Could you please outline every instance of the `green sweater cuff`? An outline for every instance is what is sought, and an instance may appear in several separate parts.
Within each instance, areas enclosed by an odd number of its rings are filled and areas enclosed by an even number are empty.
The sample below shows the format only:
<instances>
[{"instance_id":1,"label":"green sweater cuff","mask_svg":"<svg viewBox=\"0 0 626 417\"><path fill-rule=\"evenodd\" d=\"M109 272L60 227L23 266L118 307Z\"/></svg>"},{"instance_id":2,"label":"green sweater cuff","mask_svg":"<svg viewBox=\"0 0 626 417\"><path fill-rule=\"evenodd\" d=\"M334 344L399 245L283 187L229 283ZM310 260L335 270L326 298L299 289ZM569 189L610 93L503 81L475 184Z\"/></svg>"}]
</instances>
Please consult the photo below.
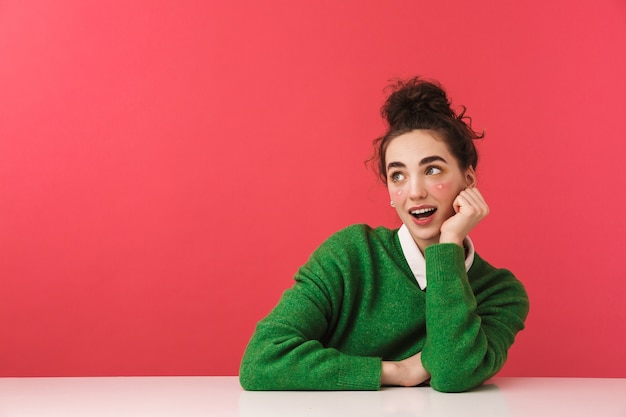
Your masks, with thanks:
<instances>
[{"instance_id":1,"label":"green sweater cuff","mask_svg":"<svg viewBox=\"0 0 626 417\"><path fill-rule=\"evenodd\" d=\"M457 279L460 272L465 272L465 250L460 246L453 243L442 243L429 246L425 249L424 254L426 262L426 272L429 283Z\"/></svg>"},{"instance_id":2,"label":"green sweater cuff","mask_svg":"<svg viewBox=\"0 0 626 417\"><path fill-rule=\"evenodd\" d=\"M368 357L346 356L342 361L337 381L339 390L376 390L380 389L380 383L382 371L382 363L380 358L374 357Z\"/></svg>"}]
</instances>

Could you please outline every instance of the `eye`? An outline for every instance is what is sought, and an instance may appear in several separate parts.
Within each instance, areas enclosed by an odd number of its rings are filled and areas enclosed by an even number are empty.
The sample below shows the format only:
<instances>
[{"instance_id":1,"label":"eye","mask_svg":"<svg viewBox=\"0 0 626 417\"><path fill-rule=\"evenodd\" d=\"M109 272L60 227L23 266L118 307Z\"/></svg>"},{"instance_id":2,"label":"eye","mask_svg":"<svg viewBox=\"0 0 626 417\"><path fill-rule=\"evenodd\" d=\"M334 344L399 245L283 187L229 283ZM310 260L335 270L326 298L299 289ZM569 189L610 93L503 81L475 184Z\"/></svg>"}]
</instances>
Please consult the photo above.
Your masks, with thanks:
<instances>
[{"instance_id":1,"label":"eye","mask_svg":"<svg viewBox=\"0 0 626 417\"><path fill-rule=\"evenodd\" d=\"M405 175L403 173L399 172L392 172L389 176L392 182L399 182L405 179Z\"/></svg>"},{"instance_id":2,"label":"eye","mask_svg":"<svg viewBox=\"0 0 626 417\"><path fill-rule=\"evenodd\" d=\"M426 175L434 175L442 173L442 169L436 166L428 166L426 170Z\"/></svg>"}]
</instances>

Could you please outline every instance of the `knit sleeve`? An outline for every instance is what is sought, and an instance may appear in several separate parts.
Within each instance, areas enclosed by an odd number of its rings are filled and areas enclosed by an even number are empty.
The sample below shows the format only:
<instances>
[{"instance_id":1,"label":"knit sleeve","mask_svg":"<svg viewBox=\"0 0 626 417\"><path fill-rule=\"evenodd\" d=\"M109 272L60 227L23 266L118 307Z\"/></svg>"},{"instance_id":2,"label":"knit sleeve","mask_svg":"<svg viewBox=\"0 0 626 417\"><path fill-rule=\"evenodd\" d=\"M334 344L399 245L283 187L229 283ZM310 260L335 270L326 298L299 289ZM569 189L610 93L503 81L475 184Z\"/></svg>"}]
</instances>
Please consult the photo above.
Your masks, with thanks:
<instances>
[{"instance_id":1,"label":"knit sleeve","mask_svg":"<svg viewBox=\"0 0 626 417\"><path fill-rule=\"evenodd\" d=\"M376 390L380 388L381 358L345 354L336 349L325 347L324 342L331 330L333 320L342 298L342 268L333 260L340 258L327 243L319 248L296 274L294 286L285 292L277 305L268 316L259 322L243 356L240 368L240 383L245 390Z\"/></svg>"},{"instance_id":2,"label":"knit sleeve","mask_svg":"<svg viewBox=\"0 0 626 417\"><path fill-rule=\"evenodd\" d=\"M506 361L507 353L517 333L523 329L529 306L526 291L520 282L507 270L494 268L478 258L470 271L471 283L465 270L463 249L456 244L437 244L426 248L425 254L428 285L426 300L426 341L422 354L423 365L431 374L431 386L436 390L448 392L458 392L467 390L481 384L500 370Z\"/></svg>"}]
</instances>

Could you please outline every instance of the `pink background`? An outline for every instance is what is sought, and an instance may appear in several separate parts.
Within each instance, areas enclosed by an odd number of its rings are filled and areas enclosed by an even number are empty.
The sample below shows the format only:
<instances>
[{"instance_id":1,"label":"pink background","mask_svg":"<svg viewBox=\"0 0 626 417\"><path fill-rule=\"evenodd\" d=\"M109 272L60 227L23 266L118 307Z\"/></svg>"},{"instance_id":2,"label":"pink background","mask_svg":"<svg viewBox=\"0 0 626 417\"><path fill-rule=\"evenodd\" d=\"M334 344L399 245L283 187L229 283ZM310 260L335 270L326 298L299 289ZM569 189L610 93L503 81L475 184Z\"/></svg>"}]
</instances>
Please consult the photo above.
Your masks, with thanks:
<instances>
[{"instance_id":1,"label":"pink background","mask_svg":"<svg viewBox=\"0 0 626 417\"><path fill-rule=\"evenodd\" d=\"M268 312L312 250L332 233L352 223L399 226L385 189L363 163L371 154L371 140L384 131L379 113L388 79L419 74L441 80L456 105L465 104L477 129L486 129L487 137L479 145L478 182L493 211L472 235L480 254L495 265L509 268L528 286L532 311L501 375L626 377L625 183L626 129L626 4L622 0L497 2L493 1L272 1L268 2L116 0L108 2L9 0L0 2L0 376L149 375L235 375L244 348L256 322Z\"/></svg>"}]
</instances>

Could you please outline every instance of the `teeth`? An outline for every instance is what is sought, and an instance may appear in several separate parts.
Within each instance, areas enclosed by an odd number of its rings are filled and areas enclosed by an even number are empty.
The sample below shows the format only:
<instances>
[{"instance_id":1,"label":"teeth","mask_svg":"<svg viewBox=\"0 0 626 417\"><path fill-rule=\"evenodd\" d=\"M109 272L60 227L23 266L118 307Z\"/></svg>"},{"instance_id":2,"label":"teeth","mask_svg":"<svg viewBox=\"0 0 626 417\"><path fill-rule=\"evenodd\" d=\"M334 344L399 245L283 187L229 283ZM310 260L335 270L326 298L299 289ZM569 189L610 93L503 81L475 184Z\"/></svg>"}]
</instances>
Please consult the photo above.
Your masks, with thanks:
<instances>
[{"instance_id":1,"label":"teeth","mask_svg":"<svg viewBox=\"0 0 626 417\"><path fill-rule=\"evenodd\" d=\"M434 208L423 208L425 209L420 209L412 211L411 210L411 214L416 215L422 214L433 211L436 209Z\"/></svg>"}]
</instances>

